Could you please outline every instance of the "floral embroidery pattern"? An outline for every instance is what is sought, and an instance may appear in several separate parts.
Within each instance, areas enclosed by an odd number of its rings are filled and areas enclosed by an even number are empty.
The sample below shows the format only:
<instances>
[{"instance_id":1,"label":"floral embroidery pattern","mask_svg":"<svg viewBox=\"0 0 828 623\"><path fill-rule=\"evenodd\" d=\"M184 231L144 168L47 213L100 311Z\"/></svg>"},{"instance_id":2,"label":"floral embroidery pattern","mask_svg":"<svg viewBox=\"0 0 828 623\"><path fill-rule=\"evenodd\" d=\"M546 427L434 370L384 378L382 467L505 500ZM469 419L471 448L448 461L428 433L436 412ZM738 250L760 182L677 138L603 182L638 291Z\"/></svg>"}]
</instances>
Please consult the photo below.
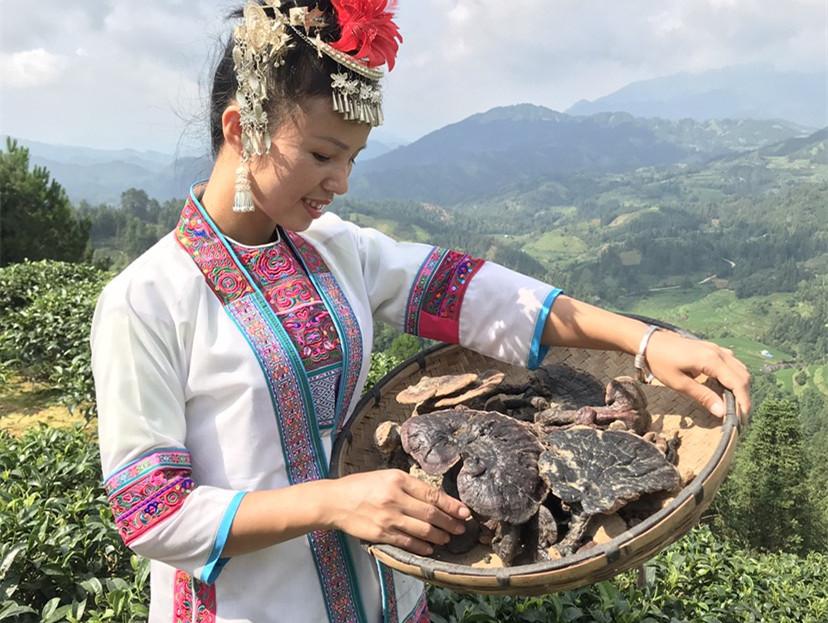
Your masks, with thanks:
<instances>
[{"instance_id":1,"label":"floral embroidery pattern","mask_svg":"<svg viewBox=\"0 0 828 623\"><path fill-rule=\"evenodd\" d=\"M216 246L224 248L222 242L202 216L202 229L179 227L180 236L197 236L198 244L189 239L181 242L208 280L213 274L237 273L250 290L243 296L221 290L221 281L210 285L246 337L265 374L274 406L288 478L291 484L321 479L327 477L327 461L315 423L307 415L315 411L310 387L302 383L308 370L292 363L295 356L279 331L280 326L290 337L290 331L282 323L274 322L274 297L260 296L250 284L227 250L222 259L228 263L223 267L217 262L207 265L212 256L222 256L219 252L212 253L206 249ZM361 603L353 576L348 553L341 534L331 531L319 531L307 535L320 580L320 584L331 623L344 623L363 619ZM297 272L291 272L289 265L266 261L267 266L279 266L272 272L285 280L301 275L296 262ZM254 255L249 257L255 264L250 272L254 279L264 279L255 270L256 263L264 261ZM319 270L321 259L312 258L306 265ZM184 222L190 204L197 212L198 208L191 199L181 217ZM307 290L315 301L320 300L310 284ZM315 329L320 336L325 334L321 321Z\"/></svg>"},{"instance_id":2,"label":"floral embroidery pattern","mask_svg":"<svg viewBox=\"0 0 828 623\"><path fill-rule=\"evenodd\" d=\"M184 571L177 570L174 577L173 600L173 623L214 623L216 619L216 610L217 606L215 586L205 584L194 579Z\"/></svg>"},{"instance_id":3,"label":"floral embroidery pattern","mask_svg":"<svg viewBox=\"0 0 828 623\"><path fill-rule=\"evenodd\" d=\"M342 337L345 341L347 360L343 371L345 375L343 394L339 402L341 406L335 431L340 432L345 422L346 412L352 401L363 363L363 339L356 315L342 289L319 253L309 242L294 232L287 232L289 239L314 277L320 289L324 292L333 308L337 309L337 317L341 325Z\"/></svg>"},{"instance_id":4,"label":"floral embroidery pattern","mask_svg":"<svg viewBox=\"0 0 828 623\"><path fill-rule=\"evenodd\" d=\"M449 343L459 343L459 330L460 312L465 292L472 278L486 261L455 251L434 247L424 261L413 282L406 309L404 330L408 333Z\"/></svg>"},{"instance_id":5,"label":"floral embroidery pattern","mask_svg":"<svg viewBox=\"0 0 828 623\"><path fill-rule=\"evenodd\" d=\"M183 207L175 237L179 243L196 262L214 293L226 304L241 297L251 294L254 290L235 267L227 249L210 236L208 224L190 198Z\"/></svg>"},{"instance_id":6,"label":"floral embroidery pattern","mask_svg":"<svg viewBox=\"0 0 828 623\"><path fill-rule=\"evenodd\" d=\"M191 477L190 454L183 450L165 450L151 453L127 465L107 479L104 485L120 536L127 545L175 513L183 504L187 496L196 487Z\"/></svg>"}]
</instances>

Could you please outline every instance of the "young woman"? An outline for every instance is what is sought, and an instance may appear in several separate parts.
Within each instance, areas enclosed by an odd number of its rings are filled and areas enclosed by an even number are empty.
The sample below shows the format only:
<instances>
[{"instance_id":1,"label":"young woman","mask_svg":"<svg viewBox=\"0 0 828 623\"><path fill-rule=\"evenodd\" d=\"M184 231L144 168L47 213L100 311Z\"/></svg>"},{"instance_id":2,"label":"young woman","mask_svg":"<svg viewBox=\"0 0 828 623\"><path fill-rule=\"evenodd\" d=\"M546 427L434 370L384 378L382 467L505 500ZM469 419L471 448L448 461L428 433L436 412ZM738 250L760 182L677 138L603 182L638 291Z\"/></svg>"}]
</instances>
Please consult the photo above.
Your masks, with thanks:
<instances>
[{"instance_id":1,"label":"young woman","mask_svg":"<svg viewBox=\"0 0 828 623\"><path fill-rule=\"evenodd\" d=\"M361 392L370 363L373 321L378 318L412 334L459 344L512 364L537 367L548 348L559 345L641 352L652 373L665 384L700 401L714 413L723 414L721 397L693 379L703 373L735 391L742 413L749 411L748 372L728 351L708 342L688 340L571 299L554 287L461 252L391 240L375 230L357 227L324 210L335 196L345 194L354 160L381 117L377 66L392 66L400 37L383 0L342 0L289 3L272 0L249 2L217 68L212 90L211 119L215 164L208 182L194 185L177 228L115 278L101 295L93 322L92 341L105 484L121 536L132 549L151 560L151 621L276 621L387 622L428 621L423 584L377 565L358 545L359 539L393 544L424 555L462 529L469 511L458 501L397 470L385 470L334 479L326 478L331 447Z\"/></svg>"}]
</instances>

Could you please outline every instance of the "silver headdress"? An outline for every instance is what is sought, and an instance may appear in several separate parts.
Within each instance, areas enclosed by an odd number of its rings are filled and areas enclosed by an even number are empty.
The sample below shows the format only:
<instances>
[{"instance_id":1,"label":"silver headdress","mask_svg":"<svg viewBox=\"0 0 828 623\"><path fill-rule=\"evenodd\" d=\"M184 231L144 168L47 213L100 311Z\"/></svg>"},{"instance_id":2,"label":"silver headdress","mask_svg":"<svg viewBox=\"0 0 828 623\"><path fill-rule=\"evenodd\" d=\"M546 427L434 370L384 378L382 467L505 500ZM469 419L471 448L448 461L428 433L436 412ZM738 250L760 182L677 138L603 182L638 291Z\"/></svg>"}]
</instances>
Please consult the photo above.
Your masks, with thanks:
<instances>
[{"instance_id":1,"label":"silver headdress","mask_svg":"<svg viewBox=\"0 0 828 623\"><path fill-rule=\"evenodd\" d=\"M334 60L342 69L331 75L334 110L350 120L377 126L383 122L381 89L378 84L384 73L356 56L366 56L364 43L351 43L361 47L355 56L321 40L319 30L326 25L323 13L317 8L291 7L285 15L281 0L248 1L243 10L243 21L235 28L233 57L238 85L236 99L240 109L242 136L242 161L236 173L236 195L233 211L242 212L254 211L249 181L249 158L269 153L271 138L267 112L268 76L273 66L283 66L285 53L296 44L312 46L320 56L324 55ZM387 28L392 35L391 45L386 45L385 52L396 52L396 39L401 38L386 9L387 0L334 0L334 6L342 5L343 12L347 12L348 25L360 25L372 20ZM266 13L268 7L274 14L272 20ZM393 68L393 55L386 61ZM382 59L382 55L369 51L372 55Z\"/></svg>"}]
</instances>

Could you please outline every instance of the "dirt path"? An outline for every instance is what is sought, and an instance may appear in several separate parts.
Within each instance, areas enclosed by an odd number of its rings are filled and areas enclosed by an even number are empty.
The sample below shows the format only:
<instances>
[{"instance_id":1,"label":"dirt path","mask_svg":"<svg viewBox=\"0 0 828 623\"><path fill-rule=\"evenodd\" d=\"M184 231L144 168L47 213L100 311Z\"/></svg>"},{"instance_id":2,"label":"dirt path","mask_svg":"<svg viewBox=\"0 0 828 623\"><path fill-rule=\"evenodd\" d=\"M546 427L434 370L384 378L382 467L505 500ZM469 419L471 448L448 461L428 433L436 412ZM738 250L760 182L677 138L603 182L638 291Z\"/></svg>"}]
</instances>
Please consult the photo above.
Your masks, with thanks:
<instances>
[{"instance_id":1,"label":"dirt path","mask_svg":"<svg viewBox=\"0 0 828 623\"><path fill-rule=\"evenodd\" d=\"M19 377L11 377L8 382L0 386L0 429L18 435L38 424L43 424L56 427L70 427L77 424L83 424L85 420L78 414L72 414L64 405L60 404L58 395L53 389L41 384L26 381Z\"/></svg>"}]
</instances>

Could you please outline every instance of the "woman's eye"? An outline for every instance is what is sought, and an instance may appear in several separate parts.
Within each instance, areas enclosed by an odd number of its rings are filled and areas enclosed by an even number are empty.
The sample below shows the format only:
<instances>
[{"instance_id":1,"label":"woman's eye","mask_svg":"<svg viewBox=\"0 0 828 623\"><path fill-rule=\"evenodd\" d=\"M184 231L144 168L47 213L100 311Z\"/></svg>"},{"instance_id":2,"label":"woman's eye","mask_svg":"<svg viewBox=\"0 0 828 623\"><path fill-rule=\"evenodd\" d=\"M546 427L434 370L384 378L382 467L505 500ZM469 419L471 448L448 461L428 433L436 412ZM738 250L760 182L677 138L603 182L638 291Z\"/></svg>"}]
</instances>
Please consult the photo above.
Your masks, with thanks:
<instances>
[{"instance_id":1,"label":"woman's eye","mask_svg":"<svg viewBox=\"0 0 828 623\"><path fill-rule=\"evenodd\" d=\"M320 162L327 162L331 159L330 158L322 154L315 152L312 154L315 159Z\"/></svg>"}]
</instances>

